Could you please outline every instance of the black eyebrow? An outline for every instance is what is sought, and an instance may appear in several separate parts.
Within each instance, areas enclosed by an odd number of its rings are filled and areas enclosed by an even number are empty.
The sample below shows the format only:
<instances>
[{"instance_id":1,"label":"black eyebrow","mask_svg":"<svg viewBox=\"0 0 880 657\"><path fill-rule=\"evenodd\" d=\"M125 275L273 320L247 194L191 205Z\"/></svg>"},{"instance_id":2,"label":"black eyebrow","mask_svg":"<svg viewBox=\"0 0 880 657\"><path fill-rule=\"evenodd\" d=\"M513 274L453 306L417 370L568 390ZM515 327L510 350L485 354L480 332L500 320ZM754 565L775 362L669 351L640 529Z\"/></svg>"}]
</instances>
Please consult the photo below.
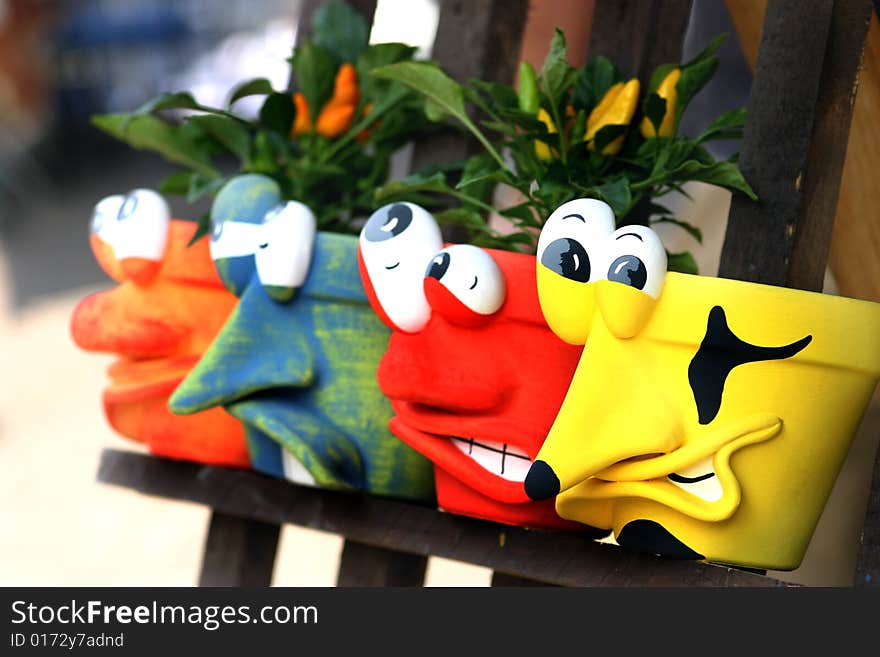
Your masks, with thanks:
<instances>
[{"instance_id":1,"label":"black eyebrow","mask_svg":"<svg viewBox=\"0 0 880 657\"><path fill-rule=\"evenodd\" d=\"M585 223L586 223L584 218L582 215L578 214L570 214L563 217L563 220L574 217L580 220Z\"/></svg>"},{"instance_id":2,"label":"black eyebrow","mask_svg":"<svg viewBox=\"0 0 880 657\"><path fill-rule=\"evenodd\" d=\"M628 233L625 233L615 238L615 240L618 240L626 236L631 236L635 237L641 241L643 241L642 237L636 233L630 233L632 232Z\"/></svg>"}]
</instances>

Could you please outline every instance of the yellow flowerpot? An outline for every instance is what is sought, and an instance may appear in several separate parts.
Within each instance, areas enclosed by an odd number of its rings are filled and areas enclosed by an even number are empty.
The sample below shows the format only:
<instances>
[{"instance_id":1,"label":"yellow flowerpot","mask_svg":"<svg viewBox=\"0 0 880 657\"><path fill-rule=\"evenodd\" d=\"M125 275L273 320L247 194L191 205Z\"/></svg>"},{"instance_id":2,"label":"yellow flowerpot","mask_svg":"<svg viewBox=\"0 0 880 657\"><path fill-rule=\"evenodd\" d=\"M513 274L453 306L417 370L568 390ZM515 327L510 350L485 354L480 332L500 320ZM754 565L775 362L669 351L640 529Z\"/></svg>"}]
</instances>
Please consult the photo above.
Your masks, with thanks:
<instances>
[{"instance_id":1,"label":"yellow flowerpot","mask_svg":"<svg viewBox=\"0 0 880 657\"><path fill-rule=\"evenodd\" d=\"M718 278L666 272L661 242L645 227L605 228L582 239L550 219L545 227L555 234L539 243L538 285L543 314L556 334L586 345L566 398L524 485L534 499L558 494L556 505L559 516L612 530L620 545L660 554L756 568L787 570L798 568L880 374L880 304L821 294ZM582 233L592 220L588 215L584 223L567 221ZM569 264L577 251L580 275ZM589 275L584 274L584 259L594 263Z\"/></svg>"}]
</instances>

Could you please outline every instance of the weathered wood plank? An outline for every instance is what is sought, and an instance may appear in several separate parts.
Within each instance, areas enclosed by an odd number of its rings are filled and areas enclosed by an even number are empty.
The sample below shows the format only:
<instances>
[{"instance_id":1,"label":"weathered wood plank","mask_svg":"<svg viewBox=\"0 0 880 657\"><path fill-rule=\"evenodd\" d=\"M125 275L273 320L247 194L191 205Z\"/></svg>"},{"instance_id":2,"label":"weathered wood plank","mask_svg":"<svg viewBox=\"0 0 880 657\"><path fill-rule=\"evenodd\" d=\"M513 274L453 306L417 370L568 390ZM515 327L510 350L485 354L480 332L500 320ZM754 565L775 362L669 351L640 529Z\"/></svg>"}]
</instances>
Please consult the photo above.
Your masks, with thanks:
<instances>
[{"instance_id":1,"label":"weathered wood plank","mask_svg":"<svg viewBox=\"0 0 880 657\"><path fill-rule=\"evenodd\" d=\"M596 0L588 49L588 59L601 54L610 59L626 77L638 77L644 87L647 83L653 70L661 64L680 61L684 37L691 11L691 0L654 0L647 2L640 0Z\"/></svg>"},{"instance_id":2,"label":"weathered wood plank","mask_svg":"<svg viewBox=\"0 0 880 657\"><path fill-rule=\"evenodd\" d=\"M828 0L812 3L810 12L804 12L802 2L782 0L768 4L756 65L740 161L742 171L761 199L755 203L738 194L732 200L719 276L821 291L850 123L857 79L871 8L869 1L835 2Z\"/></svg>"},{"instance_id":3,"label":"weathered wood plank","mask_svg":"<svg viewBox=\"0 0 880 657\"><path fill-rule=\"evenodd\" d=\"M336 586L345 587L418 587L423 585L427 566L427 556L398 551L366 544L346 539L342 552Z\"/></svg>"},{"instance_id":4,"label":"weathered wood plank","mask_svg":"<svg viewBox=\"0 0 880 657\"><path fill-rule=\"evenodd\" d=\"M518 54L528 7L528 0L441 0L438 27L431 55L451 77L462 82L474 77L489 81L512 82L518 65ZM442 133L422 140L417 144L413 155L412 168L417 170L432 164L448 163L467 157L479 148L463 135Z\"/></svg>"},{"instance_id":5,"label":"weathered wood plank","mask_svg":"<svg viewBox=\"0 0 880 657\"><path fill-rule=\"evenodd\" d=\"M506 573L496 571L492 573L491 584L492 587L529 587L552 586L543 582Z\"/></svg>"},{"instance_id":6,"label":"weathered wood plank","mask_svg":"<svg viewBox=\"0 0 880 657\"><path fill-rule=\"evenodd\" d=\"M228 586L251 587L268 587L271 583L280 530L280 525L226 514L215 510L211 516L198 585L206 587Z\"/></svg>"},{"instance_id":7,"label":"weathered wood plank","mask_svg":"<svg viewBox=\"0 0 880 657\"><path fill-rule=\"evenodd\" d=\"M380 497L301 487L250 471L202 465L117 450L103 450L97 480L147 494L208 505L223 513L274 524L287 523L335 533L360 543L425 556L434 555L481 565L512 575L566 586L785 586L784 582L739 570L694 562L670 560L597 543L586 535L532 530L507 526L437 511L433 508Z\"/></svg>"},{"instance_id":8,"label":"weathered wood plank","mask_svg":"<svg viewBox=\"0 0 880 657\"><path fill-rule=\"evenodd\" d=\"M868 502L867 511L863 527L859 555L854 583L855 587L880 587L880 454L875 460L873 476L873 485Z\"/></svg>"}]
</instances>

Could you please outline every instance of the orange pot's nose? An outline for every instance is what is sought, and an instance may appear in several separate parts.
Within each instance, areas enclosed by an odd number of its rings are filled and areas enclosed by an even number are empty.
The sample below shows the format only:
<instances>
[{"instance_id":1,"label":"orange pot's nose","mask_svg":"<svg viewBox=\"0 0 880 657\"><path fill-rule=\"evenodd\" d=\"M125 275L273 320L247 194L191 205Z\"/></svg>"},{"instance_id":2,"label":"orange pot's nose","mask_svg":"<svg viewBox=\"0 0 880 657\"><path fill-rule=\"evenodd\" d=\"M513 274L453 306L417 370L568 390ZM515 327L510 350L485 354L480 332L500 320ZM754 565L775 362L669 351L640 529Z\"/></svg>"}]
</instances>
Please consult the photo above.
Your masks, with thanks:
<instances>
[{"instance_id":1,"label":"orange pot's nose","mask_svg":"<svg viewBox=\"0 0 880 657\"><path fill-rule=\"evenodd\" d=\"M182 327L139 313L137 307L126 301L121 288L112 291L96 293L82 300L74 311L71 324L71 334L76 344L85 351L110 352L129 357L158 357L173 353L187 335Z\"/></svg>"},{"instance_id":2,"label":"orange pot's nose","mask_svg":"<svg viewBox=\"0 0 880 657\"><path fill-rule=\"evenodd\" d=\"M141 286L145 286L152 282L159 270L161 265L161 262L141 257L128 257L120 260L121 268L126 278Z\"/></svg>"}]
</instances>

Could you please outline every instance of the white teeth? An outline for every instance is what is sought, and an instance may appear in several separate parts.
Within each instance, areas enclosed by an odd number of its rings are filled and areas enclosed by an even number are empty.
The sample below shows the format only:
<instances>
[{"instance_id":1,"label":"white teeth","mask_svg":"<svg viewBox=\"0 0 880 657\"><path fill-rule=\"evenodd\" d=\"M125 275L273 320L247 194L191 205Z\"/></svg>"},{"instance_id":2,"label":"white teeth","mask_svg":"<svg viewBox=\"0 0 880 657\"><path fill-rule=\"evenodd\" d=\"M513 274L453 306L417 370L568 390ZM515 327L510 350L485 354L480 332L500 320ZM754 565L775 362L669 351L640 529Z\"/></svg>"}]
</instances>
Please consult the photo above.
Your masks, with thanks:
<instances>
[{"instance_id":1,"label":"white teeth","mask_svg":"<svg viewBox=\"0 0 880 657\"><path fill-rule=\"evenodd\" d=\"M301 461L294 456L289 450L282 448L282 464L285 477L290 481L297 484L314 487L317 484L314 478Z\"/></svg>"},{"instance_id":2,"label":"white teeth","mask_svg":"<svg viewBox=\"0 0 880 657\"><path fill-rule=\"evenodd\" d=\"M667 477L669 481L683 490L706 501L715 502L721 498L723 491L713 466L713 456L711 455ZM700 479L692 482L681 481L681 478L694 479ZM679 478L678 482L673 477Z\"/></svg>"},{"instance_id":3,"label":"white teeth","mask_svg":"<svg viewBox=\"0 0 880 657\"><path fill-rule=\"evenodd\" d=\"M473 459L478 465L498 476L510 481L524 482L532 462L527 453L522 450L505 443L483 440L478 441L470 439L451 437L453 444L466 455Z\"/></svg>"}]
</instances>

